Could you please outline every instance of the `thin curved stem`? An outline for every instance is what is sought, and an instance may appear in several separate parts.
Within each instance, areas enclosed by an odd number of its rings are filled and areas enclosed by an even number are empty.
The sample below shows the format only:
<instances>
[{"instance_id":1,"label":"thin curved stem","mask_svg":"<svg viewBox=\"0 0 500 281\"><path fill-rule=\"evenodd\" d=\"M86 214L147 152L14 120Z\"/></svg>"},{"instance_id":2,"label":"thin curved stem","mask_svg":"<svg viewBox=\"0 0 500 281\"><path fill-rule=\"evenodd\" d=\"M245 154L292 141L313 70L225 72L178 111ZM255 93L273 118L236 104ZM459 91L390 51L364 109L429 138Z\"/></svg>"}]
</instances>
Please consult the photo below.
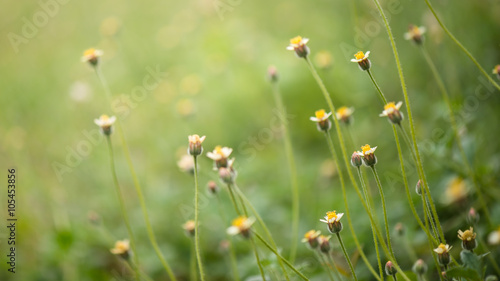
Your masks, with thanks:
<instances>
[{"instance_id":1,"label":"thin curved stem","mask_svg":"<svg viewBox=\"0 0 500 281\"><path fill-rule=\"evenodd\" d=\"M326 259L322 253L317 251L313 251L315 255L318 259L318 260L323 267L324 269L327 273L331 281L335 281L335 280L326 260Z\"/></svg>"},{"instance_id":2,"label":"thin curved stem","mask_svg":"<svg viewBox=\"0 0 500 281\"><path fill-rule=\"evenodd\" d=\"M342 278L339 273L336 267L333 259L330 253L329 253L327 254L326 254L330 263L331 263L331 269L336 276L339 281L342 281Z\"/></svg>"},{"instance_id":3,"label":"thin curved stem","mask_svg":"<svg viewBox=\"0 0 500 281\"><path fill-rule=\"evenodd\" d=\"M380 98L383 105L387 104L387 100L381 89L377 83L376 82L372 74L370 69L366 70L372 82L376 88Z\"/></svg>"},{"instance_id":4,"label":"thin curved stem","mask_svg":"<svg viewBox=\"0 0 500 281\"><path fill-rule=\"evenodd\" d=\"M128 233L133 254L134 263L132 263L135 276L138 281L140 280L140 274L138 269L139 263L135 240L130 223L126 209L122 191L119 184L114 161L114 156L113 149L110 136L108 134L106 137L110 158L110 165L113 179L116 193L120 204L120 208Z\"/></svg>"},{"instance_id":5,"label":"thin curved stem","mask_svg":"<svg viewBox=\"0 0 500 281\"><path fill-rule=\"evenodd\" d=\"M279 260L281 260L293 271L304 280L310 280L306 277L297 269L287 260L279 254L277 250L272 246L258 233L254 231L252 233L272 252L277 256Z\"/></svg>"},{"instance_id":6,"label":"thin curved stem","mask_svg":"<svg viewBox=\"0 0 500 281\"><path fill-rule=\"evenodd\" d=\"M371 226L375 249L376 253L377 261L379 269L380 279L383 279L384 270L383 270L379 251L377 239L375 233L374 228L375 227ZM357 167L358 176L360 180L361 184L365 197L366 203L371 212L372 208L370 204L369 199L367 188L365 184L364 180L362 176L360 167Z\"/></svg>"},{"instance_id":7,"label":"thin curved stem","mask_svg":"<svg viewBox=\"0 0 500 281\"><path fill-rule=\"evenodd\" d=\"M351 220L351 216L347 199L344 176L343 175L339 165L338 166L339 161L338 157L334 148L333 142L332 142L329 131L325 135L328 145L330 151L335 164L336 164L339 175L343 197L343 199L345 206L345 210L349 228L354 241L356 245L357 249L361 256L365 264L373 275L377 280L383 280L383 275L378 276L376 271L371 265L364 252L359 242ZM372 230L373 232L373 225Z\"/></svg>"},{"instance_id":8,"label":"thin curved stem","mask_svg":"<svg viewBox=\"0 0 500 281\"><path fill-rule=\"evenodd\" d=\"M195 249L197 262L201 281L204 281L204 272L201 255L200 251L199 236L199 194L198 173L198 169L197 164L198 166L197 156L193 155L194 165L194 169L195 191L195 238L194 236L195 242Z\"/></svg>"},{"instance_id":9,"label":"thin curved stem","mask_svg":"<svg viewBox=\"0 0 500 281\"><path fill-rule=\"evenodd\" d=\"M191 247L190 264L190 280L198 281L197 275L196 268L196 256L195 243L191 243Z\"/></svg>"},{"instance_id":10,"label":"thin curved stem","mask_svg":"<svg viewBox=\"0 0 500 281\"><path fill-rule=\"evenodd\" d=\"M458 131L458 126L454 115L449 93L446 89L445 85L433 61L424 46L420 46L420 50L422 51L424 57L432 72L446 104L449 112L450 123L453 131L458 149L463 160L463 163L470 178L473 182L476 191L478 195L478 198L484 213L487 221L490 227L492 227L492 222L491 217L489 211L485 202L483 193L475 177L474 170L468 160L464 149L462 143L460 135Z\"/></svg>"},{"instance_id":11,"label":"thin curved stem","mask_svg":"<svg viewBox=\"0 0 500 281\"><path fill-rule=\"evenodd\" d=\"M439 24L445 32L452 40L471 60L485 77L499 90L500 90L500 86L482 67L479 63L474 57L456 38L448 29L441 20L438 16L431 4L429 0L425 0L425 2Z\"/></svg>"},{"instance_id":12,"label":"thin curved stem","mask_svg":"<svg viewBox=\"0 0 500 281\"><path fill-rule=\"evenodd\" d=\"M383 210L385 224L387 240L388 247L393 256L394 256L394 252L392 246L390 235L389 225L388 222L386 205L385 198L382 186L377 172L375 168L375 166L371 166L371 169L376 180L377 185L380 193Z\"/></svg>"},{"instance_id":13,"label":"thin curved stem","mask_svg":"<svg viewBox=\"0 0 500 281\"><path fill-rule=\"evenodd\" d=\"M230 184L227 184L227 187L230 195L231 201L236 212L238 216L241 216L242 214L239 208L238 207L234 194L232 187L234 187Z\"/></svg>"},{"instance_id":14,"label":"thin curved stem","mask_svg":"<svg viewBox=\"0 0 500 281\"><path fill-rule=\"evenodd\" d=\"M264 281L266 280L265 274L261 263L260 260L256 245L253 238L251 237L249 238L250 242L251 242L254 253L259 269L262 279Z\"/></svg>"},{"instance_id":15,"label":"thin curved stem","mask_svg":"<svg viewBox=\"0 0 500 281\"><path fill-rule=\"evenodd\" d=\"M345 247L345 246L340 235L340 232L337 232L336 235L338 239L345 257L351 270L354 280L358 280L353 266L350 259Z\"/></svg>"},{"instance_id":16,"label":"thin curved stem","mask_svg":"<svg viewBox=\"0 0 500 281\"><path fill-rule=\"evenodd\" d=\"M240 280L239 274L237 266L237 261L232 240L229 240L230 261L232 269L233 275L235 281L240 281Z\"/></svg>"},{"instance_id":17,"label":"thin curved stem","mask_svg":"<svg viewBox=\"0 0 500 281\"><path fill-rule=\"evenodd\" d=\"M287 120L282 120L282 126L284 133L284 137L285 151L287 159L290 176L292 196L292 240L290 252L290 261L293 263L295 259L297 248L298 240L299 212L299 190L295 160L293 153L292 143L288 127L288 123ZM287 117L286 111L278 86L275 81L272 85L274 95L277 107L283 119Z\"/></svg>"}]
</instances>

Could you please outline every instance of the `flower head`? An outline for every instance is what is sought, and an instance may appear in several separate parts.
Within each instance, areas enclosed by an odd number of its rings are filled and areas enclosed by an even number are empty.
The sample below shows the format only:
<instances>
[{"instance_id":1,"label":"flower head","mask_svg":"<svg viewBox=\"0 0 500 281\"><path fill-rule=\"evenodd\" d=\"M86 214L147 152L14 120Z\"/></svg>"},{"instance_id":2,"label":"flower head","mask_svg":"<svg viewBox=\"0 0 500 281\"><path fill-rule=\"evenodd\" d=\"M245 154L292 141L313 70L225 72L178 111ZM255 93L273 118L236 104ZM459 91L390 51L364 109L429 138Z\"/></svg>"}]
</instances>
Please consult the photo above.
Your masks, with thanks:
<instances>
[{"instance_id":1,"label":"flower head","mask_svg":"<svg viewBox=\"0 0 500 281\"><path fill-rule=\"evenodd\" d=\"M477 246L476 239L476 233L473 232L473 227L470 227L469 230L465 230L465 231L458 230L458 238L462 240L462 245L463 249L471 251Z\"/></svg>"},{"instance_id":2,"label":"flower head","mask_svg":"<svg viewBox=\"0 0 500 281\"><path fill-rule=\"evenodd\" d=\"M328 230L332 233L337 233L341 231L342 229L342 224L340 221L344 214L342 213L338 213L337 215L336 211L329 211L324 218L325 219L320 219L320 221L326 223L328 227Z\"/></svg>"},{"instance_id":3,"label":"flower head","mask_svg":"<svg viewBox=\"0 0 500 281\"><path fill-rule=\"evenodd\" d=\"M193 237L195 233L195 221L191 220L188 220L187 222L182 225L182 227L186 232L187 235Z\"/></svg>"},{"instance_id":4,"label":"flower head","mask_svg":"<svg viewBox=\"0 0 500 281\"><path fill-rule=\"evenodd\" d=\"M128 259L130 255L130 244L129 240L125 239L126 240L120 240L116 242L114 248L110 250L111 253L119 256L125 259Z\"/></svg>"},{"instance_id":5,"label":"flower head","mask_svg":"<svg viewBox=\"0 0 500 281\"><path fill-rule=\"evenodd\" d=\"M492 73L497 75L498 79L500 79L500 65L496 65L493 70Z\"/></svg>"},{"instance_id":6,"label":"flower head","mask_svg":"<svg viewBox=\"0 0 500 281\"><path fill-rule=\"evenodd\" d=\"M423 40L423 36L422 36L425 32L426 31L425 27L419 27L412 24L410 24L409 27L408 32L405 33L404 36L406 40L412 40L415 44L419 45L422 44Z\"/></svg>"},{"instance_id":7,"label":"flower head","mask_svg":"<svg viewBox=\"0 0 500 281\"><path fill-rule=\"evenodd\" d=\"M390 102L385 105L384 108L383 112L378 116L382 117L386 117L387 116L392 123L397 124L401 124L399 123L403 120L403 116L402 113L398 110L402 107L402 103L401 101L396 104L394 102Z\"/></svg>"},{"instance_id":8,"label":"flower head","mask_svg":"<svg viewBox=\"0 0 500 281\"><path fill-rule=\"evenodd\" d=\"M352 155L351 158L351 164L352 166L357 168L361 166L362 164L362 159L359 153L355 151Z\"/></svg>"},{"instance_id":9,"label":"flower head","mask_svg":"<svg viewBox=\"0 0 500 281\"><path fill-rule=\"evenodd\" d=\"M233 235L241 234L243 237L248 238L250 237L250 228L256 220L253 218L248 218L245 216L240 216L232 221L232 225L227 229L227 234L235 236Z\"/></svg>"},{"instance_id":10,"label":"flower head","mask_svg":"<svg viewBox=\"0 0 500 281\"><path fill-rule=\"evenodd\" d=\"M297 36L291 39L290 40L290 44L287 48L287 50L294 50L298 58L306 58L310 51L308 47L306 45L309 40L308 38L302 38L301 36Z\"/></svg>"},{"instance_id":11,"label":"flower head","mask_svg":"<svg viewBox=\"0 0 500 281\"><path fill-rule=\"evenodd\" d=\"M361 147L362 151L360 153L358 150L357 154L363 157L363 161L366 166L370 167L374 166L377 162L377 159L374 153L377 148L378 147L375 147L371 148L370 145L367 144Z\"/></svg>"},{"instance_id":12,"label":"flower head","mask_svg":"<svg viewBox=\"0 0 500 281\"><path fill-rule=\"evenodd\" d=\"M213 151L214 152L209 152L207 153L207 157L208 157L215 161L215 167L218 168L224 167L228 167L228 158L232 152L232 148L218 146L217 145Z\"/></svg>"},{"instance_id":13,"label":"flower head","mask_svg":"<svg viewBox=\"0 0 500 281\"><path fill-rule=\"evenodd\" d=\"M182 157L178 160L177 164L180 170L187 173L192 174L194 173L194 161L193 157L187 154L185 154L181 156Z\"/></svg>"},{"instance_id":14,"label":"flower head","mask_svg":"<svg viewBox=\"0 0 500 281\"><path fill-rule=\"evenodd\" d=\"M370 52L371 51L367 51L366 54L361 51L359 51L354 55L355 59L351 59L351 62L357 62L361 70L366 71L364 70L369 70L371 66L371 63L369 59L368 59Z\"/></svg>"},{"instance_id":15,"label":"flower head","mask_svg":"<svg viewBox=\"0 0 500 281\"><path fill-rule=\"evenodd\" d=\"M441 265L448 265L450 261L450 257L449 252L450 251L452 247L447 244L446 245L442 243L433 251L436 252L438 255L438 260Z\"/></svg>"},{"instance_id":16,"label":"flower head","mask_svg":"<svg viewBox=\"0 0 500 281\"><path fill-rule=\"evenodd\" d=\"M321 235L318 237L318 241L321 252L328 254L331 248L329 240L330 240L331 236L327 236Z\"/></svg>"},{"instance_id":17,"label":"flower head","mask_svg":"<svg viewBox=\"0 0 500 281\"><path fill-rule=\"evenodd\" d=\"M351 123L352 119L352 115L354 111L354 108L352 107L348 107L342 106L344 107L340 107L336 112L336 118L341 121L345 123L347 125Z\"/></svg>"},{"instance_id":18,"label":"flower head","mask_svg":"<svg viewBox=\"0 0 500 281\"><path fill-rule=\"evenodd\" d=\"M329 119L329 118L332 114L331 112L329 113L325 113L327 112L323 109L322 109L315 111L315 115L314 117L310 117L310 120L317 123L317 127L319 131L322 131L327 132L331 127L331 123Z\"/></svg>"},{"instance_id":19,"label":"flower head","mask_svg":"<svg viewBox=\"0 0 500 281\"><path fill-rule=\"evenodd\" d=\"M115 122L116 121L116 117L114 116L108 117L110 116L103 114L105 115L101 115L99 119L95 119L94 122L97 125L101 128L101 131L104 135L109 136L112 132L112 126Z\"/></svg>"},{"instance_id":20,"label":"flower head","mask_svg":"<svg viewBox=\"0 0 500 281\"><path fill-rule=\"evenodd\" d=\"M203 152L203 148L201 144L202 144L206 137L207 136L200 137L200 136L196 134L194 135L189 135L188 138L189 143L188 152L190 155L195 156L199 155Z\"/></svg>"},{"instance_id":21,"label":"flower head","mask_svg":"<svg viewBox=\"0 0 500 281\"><path fill-rule=\"evenodd\" d=\"M98 50L94 48L90 48L90 49L85 50L82 58L81 59L82 62L87 62L91 64L91 65L95 67L98 63L99 62L99 58L103 55L103 51L102 50Z\"/></svg>"},{"instance_id":22,"label":"flower head","mask_svg":"<svg viewBox=\"0 0 500 281\"><path fill-rule=\"evenodd\" d=\"M306 243L308 243L311 249L316 249L319 244L318 238L321 232L319 231L313 230L309 230L311 231L306 232L303 239L302 238L301 242Z\"/></svg>"},{"instance_id":23,"label":"flower head","mask_svg":"<svg viewBox=\"0 0 500 281\"><path fill-rule=\"evenodd\" d=\"M219 189L219 188L216 183L216 182L212 180L207 183L207 185L208 189L211 194L215 194L218 193Z\"/></svg>"}]
</instances>

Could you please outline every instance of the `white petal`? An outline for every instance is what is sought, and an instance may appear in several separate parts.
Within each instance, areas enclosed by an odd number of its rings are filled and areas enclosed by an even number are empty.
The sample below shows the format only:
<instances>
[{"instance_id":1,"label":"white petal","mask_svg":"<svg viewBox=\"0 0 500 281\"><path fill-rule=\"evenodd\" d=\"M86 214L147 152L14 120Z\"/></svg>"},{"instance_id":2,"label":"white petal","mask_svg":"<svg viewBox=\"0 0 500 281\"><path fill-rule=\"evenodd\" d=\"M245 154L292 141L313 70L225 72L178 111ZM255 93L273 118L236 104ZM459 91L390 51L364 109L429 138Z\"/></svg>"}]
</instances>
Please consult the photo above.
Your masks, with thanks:
<instances>
[{"instance_id":1,"label":"white petal","mask_svg":"<svg viewBox=\"0 0 500 281\"><path fill-rule=\"evenodd\" d=\"M365 59L369 57L370 51L367 51L365 54L364 59L365 57Z\"/></svg>"},{"instance_id":2,"label":"white petal","mask_svg":"<svg viewBox=\"0 0 500 281\"><path fill-rule=\"evenodd\" d=\"M226 232L228 233L226 234L232 235L236 235L240 233L240 229L238 227L232 226L228 228Z\"/></svg>"},{"instance_id":3,"label":"white petal","mask_svg":"<svg viewBox=\"0 0 500 281\"><path fill-rule=\"evenodd\" d=\"M399 110L403 103L402 101L399 101L396 105L395 107Z\"/></svg>"},{"instance_id":4,"label":"white petal","mask_svg":"<svg viewBox=\"0 0 500 281\"><path fill-rule=\"evenodd\" d=\"M287 46L287 48L285 49L290 50L294 50L295 49L294 46Z\"/></svg>"}]
</instances>

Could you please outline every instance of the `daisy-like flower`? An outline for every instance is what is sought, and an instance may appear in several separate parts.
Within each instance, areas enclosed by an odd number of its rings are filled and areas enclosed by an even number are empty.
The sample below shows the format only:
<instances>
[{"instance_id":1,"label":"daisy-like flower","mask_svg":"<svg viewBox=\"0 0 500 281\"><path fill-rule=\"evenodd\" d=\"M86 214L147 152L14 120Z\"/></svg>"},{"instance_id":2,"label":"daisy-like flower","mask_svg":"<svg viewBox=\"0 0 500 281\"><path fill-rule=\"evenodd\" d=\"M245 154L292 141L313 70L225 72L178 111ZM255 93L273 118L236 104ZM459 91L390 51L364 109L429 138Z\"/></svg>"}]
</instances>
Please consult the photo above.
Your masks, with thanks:
<instances>
[{"instance_id":1,"label":"daisy-like flower","mask_svg":"<svg viewBox=\"0 0 500 281\"><path fill-rule=\"evenodd\" d=\"M438 260L440 264L444 266L448 265L450 261L450 257L449 252L450 251L452 247L447 244L446 245L442 243L433 251L436 252L438 255Z\"/></svg>"},{"instance_id":2,"label":"daisy-like flower","mask_svg":"<svg viewBox=\"0 0 500 281\"><path fill-rule=\"evenodd\" d=\"M102 50L98 50L94 48L90 48L90 49L85 50L82 58L81 59L82 62L87 62L91 64L91 65L95 67L98 63L99 62L99 58L103 55L103 51Z\"/></svg>"},{"instance_id":3,"label":"daisy-like flower","mask_svg":"<svg viewBox=\"0 0 500 281\"><path fill-rule=\"evenodd\" d=\"M195 233L195 222L192 220L188 220L187 222L182 225L182 227L186 232L187 235L193 237L194 237Z\"/></svg>"},{"instance_id":4,"label":"daisy-like flower","mask_svg":"<svg viewBox=\"0 0 500 281\"><path fill-rule=\"evenodd\" d=\"M256 220L253 218L248 218L245 216L241 216L232 221L232 225L227 229L227 234L234 236L234 235L241 234L243 237L248 238L250 237L250 229L253 224Z\"/></svg>"},{"instance_id":5,"label":"daisy-like flower","mask_svg":"<svg viewBox=\"0 0 500 281\"><path fill-rule=\"evenodd\" d=\"M332 115L331 111L330 113L326 113L324 109L319 109L321 110L315 111L315 117L310 117L310 120L317 123L317 128L320 132L321 131L327 132L331 127L331 122L328 118Z\"/></svg>"},{"instance_id":6,"label":"daisy-like flower","mask_svg":"<svg viewBox=\"0 0 500 281\"><path fill-rule=\"evenodd\" d=\"M370 69L371 65L371 63L369 59L368 59L370 52L371 51L367 51L366 54L361 51L359 51L354 55L355 59L351 59L351 62L357 62L361 70L365 71Z\"/></svg>"},{"instance_id":7,"label":"daisy-like flower","mask_svg":"<svg viewBox=\"0 0 500 281\"><path fill-rule=\"evenodd\" d=\"M390 121L394 124L395 124L399 125L400 123L403 119L403 115L400 111L399 109L400 109L402 105L402 101L401 101L396 104L394 102L390 102L385 105L384 108L383 112L378 116L383 117L388 117Z\"/></svg>"},{"instance_id":8,"label":"daisy-like flower","mask_svg":"<svg viewBox=\"0 0 500 281\"><path fill-rule=\"evenodd\" d=\"M214 152L208 152L206 156L215 161L215 168L228 167L228 158L232 152L232 148L218 146L217 145L213 151Z\"/></svg>"},{"instance_id":9,"label":"daisy-like flower","mask_svg":"<svg viewBox=\"0 0 500 281\"><path fill-rule=\"evenodd\" d=\"M496 245L500 244L500 226L497 230L493 231L489 234L487 240L488 238L488 243L491 245Z\"/></svg>"},{"instance_id":10,"label":"daisy-like flower","mask_svg":"<svg viewBox=\"0 0 500 281\"><path fill-rule=\"evenodd\" d=\"M407 31L404 35L404 39L413 41L415 44L419 45L423 43L423 36L422 36L425 32L426 31L425 27L421 26L422 27L415 26L417 25L410 24L409 26L408 33Z\"/></svg>"},{"instance_id":11,"label":"daisy-like flower","mask_svg":"<svg viewBox=\"0 0 500 281\"><path fill-rule=\"evenodd\" d=\"M320 235L317 240L318 240L319 246L322 253L328 254L331 248L329 240L330 240L331 236L328 236Z\"/></svg>"},{"instance_id":12,"label":"daisy-like flower","mask_svg":"<svg viewBox=\"0 0 500 281\"><path fill-rule=\"evenodd\" d=\"M369 167L373 167L377 162L377 159L374 153L377 148L378 147L375 147L371 148L370 145L367 144L361 147L362 151L361 152L357 151L358 155L362 156L364 164Z\"/></svg>"},{"instance_id":13,"label":"daisy-like flower","mask_svg":"<svg viewBox=\"0 0 500 281\"><path fill-rule=\"evenodd\" d=\"M287 50L294 50L298 58L306 58L310 51L308 47L306 45L309 40L308 38L302 38L301 36L297 36L291 39L290 40L290 44L287 48Z\"/></svg>"},{"instance_id":14,"label":"daisy-like flower","mask_svg":"<svg viewBox=\"0 0 500 281\"><path fill-rule=\"evenodd\" d=\"M462 248L466 250L473 251L476 247L477 246L476 239L476 233L474 233L473 228L474 227L470 227L469 230L465 230L465 231L458 230L458 238L462 240Z\"/></svg>"},{"instance_id":15,"label":"daisy-like flower","mask_svg":"<svg viewBox=\"0 0 500 281\"><path fill-rule=\"evenodd\" d=\"M496 65L493 70L492 73L497 75L497 78L500 79L500 65Z\"/></svg>"},{"instance_id":16,"label":"daisy-like flower","mask_svg":"<svg viewBox=\"0 0 500 281\"><path fill-rule=\"evenodd\" d=\"M125 239L126 240L120 240L116 242L114 248L110 250L111 253L115 255L117 255L124 259L128 259L130 256L130 244L129 240Z\"/></svg>"},{"instance_id":17,"label":"daisy-like flower","mask_svg":"<svg viewBox=\"0 0 500 281\"><path fill-rule=\"evenodd\" d=\"M302 238L301 242L305 243L309 243L308 244L311 249L313 249L317 248L319 244L318 237L319 237L321 232L319 231L313 230L309 230L311 231L306 232L303 239Z\"/></svg>"},{"instance_id":18,"label":"daisy-like flower","mask_svg":"<svg viewBox=\"0 0 500 281\"><path fill-rule=\"evenodd\" d=\"M201 154L203 151L203 149L202 144L206 137L207 136L200 137L200 136L196 134L194 135L189 135L188 137L189 145L188 149L188 153L193 156L197 156Z\"/></svg>"},{"instance_id":19,"label":"daisy-like flower","mask_svg":"<svg viewBox=\"0 0 500 281\"><path fill-rule=\"evenodd\" d=\"M340 221L344 214L342 213L338 213L337 215L336 211L329 211L324 218L325 219L320 219L320 221L326 223L330 232L336 234L334 233L339 233L342 229L342 224Z\"/></svg>"},{"instance_id":20,"label":"daisy-like flower","mask_svg":"<svg viewBox=\"0 0 500 281\"><path fill-rule=\"evenodd\" d=\"M103 114L105 115L101 115L99 119L95 119L94 122L97 125L101 128L101 131L104 135L109 136L112 132L112 126L115 122L116 121L116 117L114 116L108 117L110 116Z\"/></svg>"},{"instance_id":21,"label":"daisy-like flower","mask_svg":"<svg viewBox=\"0 0 500 281\"><path fill-rule=\"evenodd\" d=\"M336 112L336 118L341 121L345 123L347 125L351 123L352 119L352 115L354 111L354 108L352 107L348 107L342 106L344 107L340 107Z\"/></svg>"}]
</instances>

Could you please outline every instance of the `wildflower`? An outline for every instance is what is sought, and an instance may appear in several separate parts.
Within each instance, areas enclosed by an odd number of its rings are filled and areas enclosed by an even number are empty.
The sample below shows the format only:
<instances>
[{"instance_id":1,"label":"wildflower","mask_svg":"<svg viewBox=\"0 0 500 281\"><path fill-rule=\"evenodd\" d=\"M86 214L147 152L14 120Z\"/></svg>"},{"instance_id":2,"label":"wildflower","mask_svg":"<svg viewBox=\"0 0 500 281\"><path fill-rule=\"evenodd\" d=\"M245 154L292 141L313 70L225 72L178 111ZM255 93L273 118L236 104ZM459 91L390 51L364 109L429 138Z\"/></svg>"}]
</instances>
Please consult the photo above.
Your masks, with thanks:
<instances>
[{"instance_id":1,"label":"wildflower","mask_svg":"<svg viewBox=\"0 0 500 281\"><path fill-rule=\"evenodd\" d=\"M442 199L443 200L445 204L449 204L461 201L466 199L469 191L469 187L467 186L466 181L462 178L457 176L449 181Z\"/></svg>"},{"instance_id":2,"label":"wildflower","mask_svg":"<svg viewBox=\"0 0 500 281\"><path fill-rule=\"evenodd\" d=\"M327 223L328 229L331 233L339 233L342 229L342 224L340 220L344 214L342 213L337 214L336 211L329 211L324 218L325 219L320 219L321 222Z\"/></svg>"},{"instance_id":3,"label":"wildflower","mask_svg":"<svg viewBox=\"0 0 500 281\"><path fill-rule=\"evenodd\" d=\"M206 137L207 136L200 137L200 136L196 134L194 135L189 135L188 138L189 142L188 153L193 156L197 156L201 154L203 152L203 148L201 144L202 144Z\"/></svg>"},{"instance_id":4,"label":"wildflower","mask_svg":"<svg viewBox=\"0 0 500 281\"><path fill-rule=\"evenodd\" d=\"M227 233L230 235L234 235L241 234L243 237L248 238L250 237L250 228L255 221L255 219L253 218L248 218L245 216L241 216L232 221L232 226L227 229Z\"/></svg>"},{"instance_id":5,"label":"wildflower","mask_svg":"<svg viewBox=\"0 0 500 281\"><path fill-rule=\"evenodd\" d=\"M383 117L387 116L392 123L395 124L399 125L400 123L403 119L403 115L399 110L402 105L401 101L396 104L394 102L390 102L385 105L382 113L378 116Z\"/></svg>"},{"instance_id":6,"label":"wildflower","mask_svg":"<svg viewBox=\"0 0 500 281\"><path fill-rule=\"evenodd\" d=\"M187 172L185 173L193 174L194 172L194 161L193 157L187 154L186 154L182 156L177 163L177 165L182 172Z\"/></svg>"},{"instance_id":7,"label":"wildflower","mask_svg":"<svg viewBox=\"0 0 500 281\"><path fill-rule=\"evenodd\" d=\"M449 252L450 251L452 247L447 244L446 245L442 243L433 251L436 252L438 255L438 260L440 264L444 266L448 265L450 261L450 257Z\"/></svg>"},{"instance_id":8,"label":"wildflower","mask_svg":"<svg viewBox=\"0 0 500 281\"><path fill-rule=\"evenodd\" d=\"M120 240L116 242L114 248L110 250L111 253L115 255L117 255L126 260L130 257L130 244L129 240L125 239L126 240Z\"/></svg>"},{"instance_id":9,"label":"wildflower","mask_svg":"<svg viewBox=\"0 0 500 281\"><path fill-rule=\"evenodd\" d=\"M385 271L388 276L393 276L397 274L397 270L394 266L394 264L390 261L388 261L385 266Z\"/></svg>"},{"instance_id":10,"label":"wildflower","mask_svg":"<svg viewBox=\"0 0 500 281\"><path fill-rule=\"evenodd\" d=\"M310 120L317 123L317 127L319 131L322 131L327 132L331 127L331 122L329 119L332 113L326 113L324 109L321 109L315 112L315 117L310 117Z\"/></svg>"},{"instance_id":11,"label":"wildflower","mask_svg":"<svg viewBox=\"0 0 500 281\"><path fill-rule=\"evenodd\" d=\"M218 168L224 167L228 167L228 158L232 152L232 148L217 146L216 146L213 152L209 152L207 153L207 157L208 157L215 161L215 167Z\"/></svg>"},{"instance_id":12,"label":"wildflower","mask_svg":"<svg viewBox=\"0 0 500 281\"><path fill-rule=\"evenodd\" d=\"M318 247L319 243L318 238L321 232L319 231L313 230L311 230L305 233L303 240L302 238L301 242L305 243L307 242L311 249L314 249Z\"/></svg>"},{"instance_id":13,"label":"wildflower","mask_svg":"<svg viewBox=\"0 0 500 281\"><path fill-rule=\"evenodd\" d=\"M192 220L188 220L187 222L182 225L182 227L186 232L187 235L193 237L194 237L195 233L195 222Z\"/></svg>"},{"instance_id":14,"label":"wildflower","mask_svg":"<svg viewBox=\"0 0 500 281\"><path fill-rule=\"evenodd\" d=\"M327 236L321 235L318 237L318 241L321 252L325 253L323 254L328 254L331 248L329 241L331 237L332 236Z\"/></svg>"},{"instance_id":15,"label":"wildflower","mask_svg":"<svg viewBox=\"0 0 500 281\"><path fill-rule=\"evenodd\" d=\"M404 34L404 36L406 40L412 40L415 44L419 45L423 43L423 36L422 36L425 32L426 31L425 27L419 27L412 24L409 25L409 30L408 32Z\"/></svg>"},{"instance_id":16,"label":"wildflower","mask_svg":"<svg viewBox=\"0 0 500 281\"><path fill-rule=\"evenodd\" d=\"M352 154L351 159L351 164L352 166L357 168L361 166L362 164L362 160L361 155L357 152L356 151Z\"/></svg>"},{"instance_id":17,"label":"wildflower","mask_svg":"<svg viewBox=\"0 0 500 281\"><path fill-rule=\"evenodd\" d=\"M374 153L377 148L378 147L375 147L371 148L370 145L367 144L361 147L362 151L361 152L357 151L358 155L362 156L364 164L369 167L373 167L377 162L377 159Z\"/></svg>"},{"instance_id":18,"label":"wildflower","mask_svg":"<svg viewBox=\"0 0 500 281\"><path fill-rule=\"evenodd\" d=\"M112 126L115 122L116 121L116 117L114 116L109 117L108 115L101 115L99 119L95 119L94 122L97 125L101 128L101 131L104 135L109 136L112 132Z\"/></svg>"},{"instance_id":19,"label":"wildflower","mask_svg":"<svg viewBox=\"0 0 500 281\"><path fill-rule=\"evenodd\" d=\"M357 62L361 70L365 71L370 69L371 65L371 63L369 59L368 59L370 52L371 51L367 51L366 54L361 51L359 51L354 55L355 59L351 59L351 62Z\"/></svg>"},{"instance_id":20,"label":"wildflower","mask_svg":"<svg viewBox=\"0 0 500 281\"><path fill-rule=\"evenodd\" d=\"M475 209L471 207L467 215L467 222L472 225L478 224L480 219L480 216Z\"/></svg>"},{"instance_id":21,"label":"wildflower","mask_svg":"<svg viewBox=\"0 0 500 281\"><path fill-rule=\"evenodd\" d=\"M219 189L219 188L215 182L216 181L209 181L207 185L208 189L211 194L215 194L218 193Z\"/></svg>"},{"instance_id":22,"label":"wildflower","mask_svg":"<svg viewBox=\"0 0 500 281\"><path fill-rule=\"evenodd\" d=\"M500 79L500 65L496 65L493 70L492 73L497 75L498 79Z\"/></svg>"},{"instance_id":23,"label":"wildflower","mask_svg":"<svg viewBox=\"0 0 500 281\"><path fill-rule=\"evenodd\" d=\"M465 230L465 231L458 230L458 238L462 240L462 248L466 250L473 251L477 246L476 239L476 233L473 232L473 227L470 227L469 230Z\"/></svg>"},{"instance_id":24,"label":"wildflower","mask_svg":"<svg viewBox=\"0 0 500 281\"><path fill-rule=\"evenodd\" d=\"M413 272L418 276L423 276L427 271L428 267L426 263L421 259L418 259L414 264L412 268Z\"/></svg>"},{"instance_id":25,"label":"wildflower","mask_svg":"<svg viewBox=\"0 0 500 281\"><path fill-rule=\"evenodd\" d=\"M352 119L352 113L354 112L354 108L350 107L350 108L343 106L344 107L340 107L336 112L336 118L341 121L348 125L351 123Z\"/></svg>"},{"instance_id":26,"label":"wildflower","mask_svg":"<svg viewBox=\"0 0 500 281\"><path fill-rule=\"evenodd\" d=\"M302 38L301 36L297 36L291 39L290 40L290 44L287 48L287 50L294 50L298 58L306 58L310 51L308 47L306 45L309 40L308 38Z\"/></svg>"},{"instance_id":27,"label":"wildflower","mask_svg":"<svg viewBox=\"0 0 500 281\"><path fill-rule=\"evenodd\" d=\"M268 67L268 77L271 82L277 82L279 77L278 74L278 72L275 66L272 65Z\"/></svg>"},{"instance_id":28,"label":"wildflower","mask_svg":"<svg viewBox=\"0 0 500 281\"><path fill-rule=\"evenodd\" d=\"M98 62L99 62L99 58L103 55L103 51L92 48L85 50L82 58L81 59L82 62L86 62L90 63L93 67L97 66Z\"/></svg>"},{"instance_id":29,"label":"wildflower","mask_svg":"<svg viewBox=\"0 0 500 281\"><path fill-rule=\"evenodd\" d=\"M489 234L487 239L489 244L494 245L500 244L500 226L497 230L493 231Z\"/></svg>"},{"instance_id":30,"label":"wildflower","mask_svg":"<svg viewBox=\"0 0 500 281\"><path fill-rule=\"evenodd\" d=\"M317 53L314 58L315 62L318 67L318 68L323 69L325 70L330 68L332 65L332 56L330 52L326 51L321 51Z\"/></svg>"}]
</instances>

